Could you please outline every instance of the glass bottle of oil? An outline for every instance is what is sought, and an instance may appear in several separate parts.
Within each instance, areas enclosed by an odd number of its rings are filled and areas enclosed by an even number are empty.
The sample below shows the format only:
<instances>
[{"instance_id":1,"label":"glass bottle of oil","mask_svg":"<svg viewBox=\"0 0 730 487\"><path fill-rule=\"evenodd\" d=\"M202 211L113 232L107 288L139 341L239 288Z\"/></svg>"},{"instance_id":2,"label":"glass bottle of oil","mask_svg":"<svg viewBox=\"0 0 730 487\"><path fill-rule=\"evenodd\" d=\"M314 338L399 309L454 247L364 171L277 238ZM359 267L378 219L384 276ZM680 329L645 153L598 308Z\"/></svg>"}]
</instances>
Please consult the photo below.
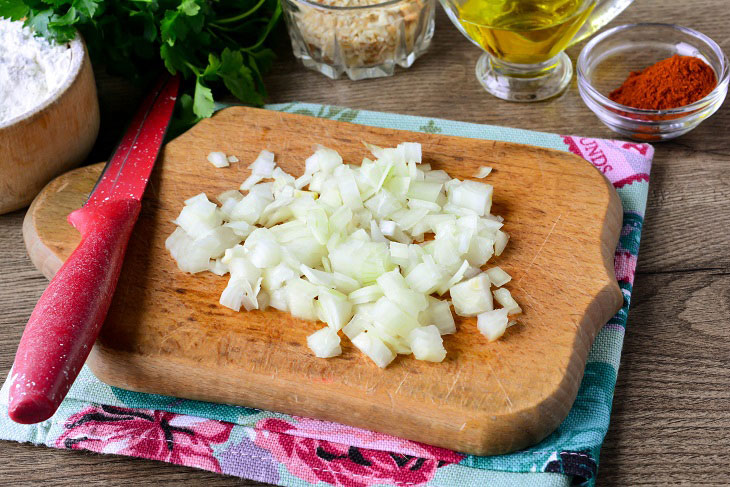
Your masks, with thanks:
<instances>
[{"instance_id":1,"label":"glass bottle of oil","mask_svg":"<svg viewBox=\"0 0 730 487\"><path fill-rule=\"evenodd\" d=\"M486 52L479 60L476 67L477 77L487 91L500 98L513 101L536 101L552 97L562 92L568 85L572 76L572 65L569 58L563 52L569 45L590 35L607 23L630 4L634 0L440 0L453 23L464 35Z\"/></svg>"},{"instance_id":2,"label":"glass bottle of oil","mask_svg":"<svg viewBox=\"0 0 730 487\"><path fill-rule=\"evenodd\" d=\"M549 60L565 49L570 41L585 21L595 5L595 1L573 0L467 0L458 7L460 23L472 40L495 57L506 62L521 64L536 64Z\"/></svg>"}]
</instances>

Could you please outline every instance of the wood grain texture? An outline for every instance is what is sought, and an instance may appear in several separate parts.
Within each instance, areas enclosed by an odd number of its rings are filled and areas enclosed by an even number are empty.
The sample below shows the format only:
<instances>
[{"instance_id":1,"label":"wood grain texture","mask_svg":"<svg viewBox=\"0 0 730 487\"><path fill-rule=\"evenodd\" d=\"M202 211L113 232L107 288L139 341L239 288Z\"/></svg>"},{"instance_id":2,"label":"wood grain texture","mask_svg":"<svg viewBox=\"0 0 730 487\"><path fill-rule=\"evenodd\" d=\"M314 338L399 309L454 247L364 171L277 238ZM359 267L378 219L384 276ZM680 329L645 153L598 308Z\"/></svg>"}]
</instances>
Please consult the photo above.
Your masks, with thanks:
<instances>
[{"instance_id":1,"label":"wood grain texture","mask_svg":"<svg viewBox=\"0 0 730 487\"><path fill-rule=\"evenodd\" d=\"M474 454L496 454L523 448L544 438L564 419L576 395L587 354L597 331L623 303L613 272L613 255L621 224L621 204L612 186L594 167L572 154L521 145L375 128L297 115L237 107L224 110L167 145L155 168L107 320L88 362L95 374L107 383L128 389L267 409L341 422ZM276 153L279 166L291 173L299 175L314 143L336 146L347 162L356 162L366 155L362 140L388 147L404 140L421 142L425 161L459 179L469 178L486 158L495 169L488 181L495 186L494 213L504 215L512 243L497 262L514 277L509 287L526 311L504 339L490 345L476 330L476 318L456 320L460 331L444 340L449 353L444 364L433 364L402 357L382 371L346 342L343 355L327 361L315 358L306 347L306 336L321 326L272 309L239 314L217 304L227 280L208 273L191 275L180 272L163 245L186 198L203 191L212 196L237 185L250 174L244 163L217 170L205 160L209 151L220 150L249 162L264 148ZM25 219L24 236L32 261L49 277L79 240L64 218L82 203L101 171L101 165L84 167L55 179L35 200Z\"/></svg>"},{"instance_id":2,"label":"wood grain texture","mask_svg":"<svg viewBox=\"0 0 730 487\"><path fill-rule=\"evenodd\" d=\"M730 341L717 335L730 321L730 258L728 236L730 209L727 203L730 192L730 110L725 106L693 132L671 142L657 144L637 275L609 432L602 450L597 486L726 486L730 461L730 418L725 391L730 390ZM439 10L433 49L407 72L401 70L395 78L363 83L333 82L299 68L290 57L288 44L281 47L282 58L268 81L273 102L305 100L371 109L598 137L613 136L581 102L574 83L560 99L529 105L506 104L485 95L471 74L479 52L462 37ZM0 445L4 460L0 465L9 485L52 485L74 487L80 484L119 486L124 485L165 486L261 486L266 485L212 473L146 460L54 450L2 441ZM8 372L25 322L47 282L28 259L21 236L22 212L0 216L0 349L0 375ZM677 22L701 31L716 40L726 52L730 51L725 0L696 0L692 2L639 0L610 25L638 21ZM113 127L133 109L129 90L113 80L99 78L102 103L102 135L107 141L106 150L99 148L97 160L107 155L116 137L103 127ZM443 76L464 73L451 83ZM574 61L578 48L568 51Z\"/></svg>"},{"instance_id":3,"label":"wood grain texture","mask_svg":"<svg viewBox=\"0 0 730 487\"><path fill-rule=\"evenodd\" d=\"M58 93L38 107L26 117L10 125L0 124L0 209L0 213L9 212L28 205L36 194L54 177L80 164L91 150L99 129L99 108L93 71L84 43L79 37L71 43L72 56L71 74Z\"/></svg>"}]
</instances>

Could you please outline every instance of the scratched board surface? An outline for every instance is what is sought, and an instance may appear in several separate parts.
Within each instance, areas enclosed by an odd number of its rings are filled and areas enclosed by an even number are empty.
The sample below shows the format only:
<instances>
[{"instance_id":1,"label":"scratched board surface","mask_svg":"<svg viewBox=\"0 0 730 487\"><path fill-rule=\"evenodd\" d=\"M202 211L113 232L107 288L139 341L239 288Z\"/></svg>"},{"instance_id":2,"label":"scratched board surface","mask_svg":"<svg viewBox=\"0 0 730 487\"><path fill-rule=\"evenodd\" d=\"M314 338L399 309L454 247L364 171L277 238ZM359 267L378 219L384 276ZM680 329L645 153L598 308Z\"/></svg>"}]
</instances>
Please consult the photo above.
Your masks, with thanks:
<instances>
[{"instance_id":1,"label":"scratched board surface","mask_svg":"<svg viewBox=\"0 0 730 487\"><path fill-rule=\"evenodd\" d=\"M95 374L107 383L131 390L249 406L344 423L474 454L502 453L522 448L545 437L564 419L577 393L587 355L597 330L617 311L622 299L613 272L613 255L621 223L621 205L613 189L596 169L573 154L515 144L384 129L236 106L218 113L167 145L152 175L107 321L88 361ZM443 363L435 364L400 355L386 370L380 369L343 338L343 355L329 360L315 358L306 345L306 337L323 324L299 320L273 309L238 313L217 304L227 280L209 273L191 275L180 272L163 246L184 200L202 191L211 196L236 187L250 174L244 162L218 170L206 161L207 154L216 149L251 162L263 148L275 152L278 164L289 173L301 174L305 159L317 142L337 149L349 163L359 163L366 154L362 140L384 147L411 140L423 144L424 161L460 179L472 178L480 164L495 168L487 181L495 186L494 213L506 217L505 229L512 237L505 253L495 261L514 277L506 286L526 311L502 339L490 344L477 330L474 318L457 318L458 334L443 337L448 354ZM101 170L101 164L72 171L53 182L37 198L27 215L24 232L31 259L49 278L78 242L79 236L65 221L65 215L81 205Z\"/></svg>"}]
</instances>

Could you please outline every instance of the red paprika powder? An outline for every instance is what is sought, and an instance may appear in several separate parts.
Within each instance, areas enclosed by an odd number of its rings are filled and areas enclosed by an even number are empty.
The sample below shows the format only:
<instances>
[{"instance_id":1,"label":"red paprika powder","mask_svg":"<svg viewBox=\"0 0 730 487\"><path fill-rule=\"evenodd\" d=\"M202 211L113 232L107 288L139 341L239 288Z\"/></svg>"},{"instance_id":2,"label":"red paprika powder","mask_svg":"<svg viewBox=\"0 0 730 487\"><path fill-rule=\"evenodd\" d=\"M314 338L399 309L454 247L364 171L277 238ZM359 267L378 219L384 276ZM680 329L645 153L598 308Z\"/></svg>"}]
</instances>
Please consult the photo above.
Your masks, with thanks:
<instances>
[{"instance_id":1,"label":"red paprika powder","mask_svg":"<svg viewBox=\"0 0 730 487\"><path fill-rule=\"evenodd\" d=\"M630 107L642 109L666 109L675 108L687 105L701 99L711 92L717 86L717 80L713 69L698 57L675 55L640 71L632 72L622 86L611 92L609 98L613 101Z\"/></svg>"}]
</instances>

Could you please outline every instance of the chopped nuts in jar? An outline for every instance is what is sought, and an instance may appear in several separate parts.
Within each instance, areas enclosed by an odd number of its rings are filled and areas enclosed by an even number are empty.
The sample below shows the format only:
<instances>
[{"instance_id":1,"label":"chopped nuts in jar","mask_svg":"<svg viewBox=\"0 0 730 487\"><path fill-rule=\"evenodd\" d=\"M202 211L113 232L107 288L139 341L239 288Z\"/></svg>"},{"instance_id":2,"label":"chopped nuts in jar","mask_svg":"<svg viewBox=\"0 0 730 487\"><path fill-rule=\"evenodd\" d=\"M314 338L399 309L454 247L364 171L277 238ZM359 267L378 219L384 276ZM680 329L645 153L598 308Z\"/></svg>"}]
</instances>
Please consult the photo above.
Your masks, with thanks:
<instances>
[{"instance_id":1,"label":"chopped nuts in jar","mask_svg":"<svg viewBox=\"0 0 730 487\"><path fill-rule=\"evenodd\" d=\"M345 72L353 79L387 75L392 74L395 63L407 68L427 47L433 34L433 0L397 0L386 2L366 0L285 0L289 28L295 53L305 64L333 77ZM322 70L317 64L331 68ZM364 72L356 68L366 68Z\"/></svg>"}]
</instances>

